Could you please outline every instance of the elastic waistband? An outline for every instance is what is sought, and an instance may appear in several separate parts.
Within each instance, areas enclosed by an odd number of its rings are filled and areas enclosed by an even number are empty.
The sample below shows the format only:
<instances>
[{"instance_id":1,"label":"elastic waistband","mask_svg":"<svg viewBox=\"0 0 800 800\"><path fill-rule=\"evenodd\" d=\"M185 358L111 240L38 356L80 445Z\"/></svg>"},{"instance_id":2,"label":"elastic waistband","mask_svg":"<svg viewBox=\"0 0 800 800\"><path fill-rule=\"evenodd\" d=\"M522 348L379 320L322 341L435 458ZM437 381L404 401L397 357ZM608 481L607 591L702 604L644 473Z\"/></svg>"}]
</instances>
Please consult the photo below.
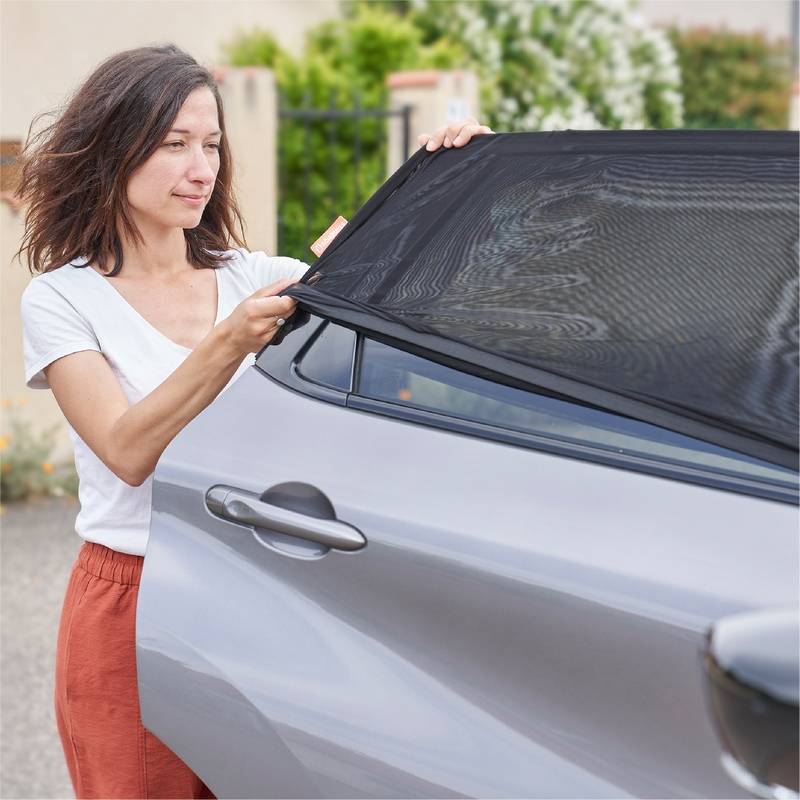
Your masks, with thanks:
<instances>
[{"instance_id":1,"label":"elastic waistband","mask_svg":"<svg viewBox=\"0 0 800 800\"><path fill-rule=\"evenodd\" d=\"M81 547L77 557L77 564L88 573L100 578L122 584L138 585L140 581L144 558L140 556L118 552L98 543L86 541Z\"/></svg>"}]
</instances>

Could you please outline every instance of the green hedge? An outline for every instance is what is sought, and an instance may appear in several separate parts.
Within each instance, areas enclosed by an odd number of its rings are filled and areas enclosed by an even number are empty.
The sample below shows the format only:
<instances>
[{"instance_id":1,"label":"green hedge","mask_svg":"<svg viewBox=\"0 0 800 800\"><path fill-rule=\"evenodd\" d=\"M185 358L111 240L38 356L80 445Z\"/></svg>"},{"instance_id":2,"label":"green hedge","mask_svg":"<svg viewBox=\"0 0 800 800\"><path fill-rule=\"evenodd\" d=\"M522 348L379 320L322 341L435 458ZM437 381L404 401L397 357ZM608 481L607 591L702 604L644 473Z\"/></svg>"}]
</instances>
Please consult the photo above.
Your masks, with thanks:
<instances>
[{"instance_id":1,"label":"green hedge","mask_svg":"<svg viewBox=\"0 0 800 800\"><path fill-rule=\"evenodd\" d=\"M791 87L791 51L787 41L769 41L759 34L734 33L729 31L699 28L685 31L671 30L670 37L677 51L681 70L684 100L685 127L704 128L782 129L787 127Z\"/></svg>"},{"instance_id":2,"label":"green hedge","mask_svg":"<svg viewBox=\"0 0 800 800\"><path fill-rule=\"evenodd\" d=\"M274 69L282 107L352 109L357 102L364 109L384 108L386 101L385 78L389 72L434 65L440 48L425 48L414 25L391 12L377 7L359 9L357 16L325 22L308 32L304 55L297 60L281 50L270 33L259 29L239 33L225 48L231 65L240 66L256 64ZM279 253L313 261L309 246L339 213L349 219L386 178L386 120L365 118L359 125L360 154L358 174L355 167L356 122L348 120L312 122L307 132L302 121L281 119L279 133ZM311 214L306 222L305 203L308 194Z\"/></svg>"}]
</instances>

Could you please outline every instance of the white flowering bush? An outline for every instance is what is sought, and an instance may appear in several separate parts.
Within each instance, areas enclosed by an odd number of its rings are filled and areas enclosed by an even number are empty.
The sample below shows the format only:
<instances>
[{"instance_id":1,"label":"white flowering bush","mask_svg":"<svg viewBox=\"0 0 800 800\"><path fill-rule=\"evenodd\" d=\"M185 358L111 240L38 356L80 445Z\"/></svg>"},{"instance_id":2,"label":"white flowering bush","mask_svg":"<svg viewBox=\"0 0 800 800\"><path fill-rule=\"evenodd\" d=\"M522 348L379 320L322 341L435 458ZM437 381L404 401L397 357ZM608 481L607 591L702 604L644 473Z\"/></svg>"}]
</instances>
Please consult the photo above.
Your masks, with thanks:
<instances>
[{"instance_id":1,"label":"white flowering bush","mask_svg":"<svg viewBox=\"0 0 800 800\"><path fill-rule=\"evenodd\" d=\"M680 78L672 45L663 33L649 29L628 2L609 0L422 0L343 0L344 17L329 20L307 32L305 50L299 58L282 51L272 34L258 28L240 32L224 47L231 65L262 65L274 69L283 104L289 107L353 108L356 92L361 108L383 108L386 75L396 70L470 68L481 77L482 104L481 119L499 131L610 128L674 127L681 126ZM337 214L349 217L385 179L385 122L378 119L364 119L358 127L359 162L353 158L356 123L344 117L334 123L318 119L306 129L303 122L283 118L279 131L281 168L279 251L301 259L308 258L309 237L316 238Z\"/></svg>"},{"instance_id":2,"label":"white flowering bush","mask_svg":"<svg viewBox=\"0 0 800 800\"><path fill-rule=\"evenodd\" d=\"M612 128L681 127L683 115L680 74L676 53L666 33L649 27L630 0L413 0L408 13L426 44L445 41L461 50L464 62L476 70L481 78L482 106L496 131Z\"/></svg>"}]
</instances>

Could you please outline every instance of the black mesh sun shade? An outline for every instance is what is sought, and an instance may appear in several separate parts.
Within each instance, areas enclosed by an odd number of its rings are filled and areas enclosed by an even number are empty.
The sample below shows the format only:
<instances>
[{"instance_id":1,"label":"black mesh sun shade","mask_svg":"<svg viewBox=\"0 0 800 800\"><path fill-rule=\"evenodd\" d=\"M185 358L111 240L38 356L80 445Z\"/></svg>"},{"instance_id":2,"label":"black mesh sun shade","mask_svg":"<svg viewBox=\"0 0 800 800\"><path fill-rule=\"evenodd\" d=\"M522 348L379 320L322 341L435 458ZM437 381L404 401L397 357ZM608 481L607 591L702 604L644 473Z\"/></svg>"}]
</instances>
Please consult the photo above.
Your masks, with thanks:
<instances>
[{"instance_id":1,"label":"black mesh sun shade","mask_svg":"<svg viewBox=\"0 0 800 800\"><path fill-rule=\"evenodd\" d=\"M514 386L555 395L635 418L790 468L798 468L798 139L794 133L732 131L508 133L479 137L462 149L419 150L371 197L299 283L288 291L305 309L437 362Z\"/></svg>"}]
</instances>

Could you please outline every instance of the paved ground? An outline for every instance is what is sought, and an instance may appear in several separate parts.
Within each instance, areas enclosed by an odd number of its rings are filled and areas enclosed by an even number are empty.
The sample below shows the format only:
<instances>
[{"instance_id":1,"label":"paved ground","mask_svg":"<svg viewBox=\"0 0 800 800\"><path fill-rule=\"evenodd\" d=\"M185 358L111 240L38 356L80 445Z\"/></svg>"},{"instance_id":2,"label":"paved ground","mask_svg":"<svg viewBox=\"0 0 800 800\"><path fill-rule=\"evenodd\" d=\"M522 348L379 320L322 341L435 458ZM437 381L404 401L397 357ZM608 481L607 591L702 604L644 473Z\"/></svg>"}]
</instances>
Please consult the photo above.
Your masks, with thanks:
<instances>
[{"instance_id":1,"label":"paved ground","mask_svg":"<svg viewBox=\"0 0 800 800\"><path fill-rule=\"evenodd\" d=\"M58 620L70 570L81 541L74 531L74 520L78 510L77 502L52 497L21 504L6 504L0 524L0 798L74 798L56 729L53 707L53 673Z\"/></svg>"}]
</instances>

